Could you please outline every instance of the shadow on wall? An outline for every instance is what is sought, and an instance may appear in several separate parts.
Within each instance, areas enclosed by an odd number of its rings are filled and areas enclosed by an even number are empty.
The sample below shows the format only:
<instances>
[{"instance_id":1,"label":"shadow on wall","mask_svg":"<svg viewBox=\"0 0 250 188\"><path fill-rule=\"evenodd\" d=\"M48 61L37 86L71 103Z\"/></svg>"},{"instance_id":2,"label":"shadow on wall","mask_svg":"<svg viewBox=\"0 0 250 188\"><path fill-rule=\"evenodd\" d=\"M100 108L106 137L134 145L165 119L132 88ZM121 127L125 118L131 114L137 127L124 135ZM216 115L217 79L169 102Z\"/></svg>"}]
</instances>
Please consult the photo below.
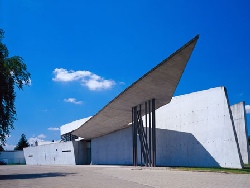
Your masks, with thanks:
<instances>
[{"instance_id":1,"label":"shadow on wall","mask_svg":"<svg viewBox=\"0 0 250 188\"><path fill-rule=\"evenodd\" d=\"M210 154L194 136L190 133L180 132L171 130L161 129L156 129L156 141L157 145L156 152L156 160L157 166L172 166L207 167L221 167Z\"/></svg>"},{"instance_id":2,"label":"shadow on wall","mask_svg":"<svg viewBox=\"0 0 250 188\"><path fill-rule=\"evenodd\" d=\"M69 175L76 174L74 173L61 173L55 172L53 173L46 173L30 174L20 174L4 175L0 175L0 180L8 180L25 179L34 179L39 178L56 177L63 177Z\"/></svg>"}]
</instances>

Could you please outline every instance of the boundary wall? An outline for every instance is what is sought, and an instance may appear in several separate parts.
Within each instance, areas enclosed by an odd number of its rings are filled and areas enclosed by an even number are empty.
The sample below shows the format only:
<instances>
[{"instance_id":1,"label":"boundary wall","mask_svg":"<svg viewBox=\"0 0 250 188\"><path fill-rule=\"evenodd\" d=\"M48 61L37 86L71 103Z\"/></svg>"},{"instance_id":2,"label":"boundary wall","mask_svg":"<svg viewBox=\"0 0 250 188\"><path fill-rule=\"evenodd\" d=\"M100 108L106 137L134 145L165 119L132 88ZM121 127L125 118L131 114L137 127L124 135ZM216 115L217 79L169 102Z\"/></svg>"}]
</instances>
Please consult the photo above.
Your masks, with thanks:
<instances>
[{"instance_id":1,"label":"boundary wall","mask_svg":"<svg viewBox=\"0 0 250 188\"><path fill-rule=\"evenodd\" d=\"M30 147L24 148L24 155L26 160L26 164L31 165L53 165L63 164L72 165L87 164L88 159L87 150L88 150L87 146L87 142L81 141L70 141L68 142L55 143L51 144L43 145L34 147Z\"/></svg>"},{"instance_id":2,"label":"boundary wall","mask_svg":"<svg viewBox=\"0 0 250 188\"><path fill-rule=\"evenodd\" d=\"M0 161L3 161L7 163L5 164L26 164L25 158L24 156L24 152L22 151L1 151L0 154Z\"/></svg>"}]
</instances>

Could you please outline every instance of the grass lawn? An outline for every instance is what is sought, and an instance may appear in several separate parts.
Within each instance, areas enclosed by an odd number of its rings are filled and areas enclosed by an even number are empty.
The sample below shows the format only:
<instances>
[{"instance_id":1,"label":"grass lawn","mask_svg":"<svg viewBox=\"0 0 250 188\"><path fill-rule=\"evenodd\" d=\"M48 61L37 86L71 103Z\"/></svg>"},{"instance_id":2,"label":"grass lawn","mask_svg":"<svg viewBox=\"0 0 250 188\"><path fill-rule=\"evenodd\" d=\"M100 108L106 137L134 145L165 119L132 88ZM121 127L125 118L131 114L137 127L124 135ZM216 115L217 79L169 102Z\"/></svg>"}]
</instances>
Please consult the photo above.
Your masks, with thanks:
<instances>
[{"instance_id":1,"label":"grass lawn","mask_svg":"<svg viewBox=\"0 0 250 188\"><path fill-rule=\"evenodd\" d=\"M223 173L240 174L250 174L250 164L246 164L243 169L224 168L207 168L185 167L180 167L172 168L178 170L191 171L208 172L214 172Z\"/></svg>"}]
</instances>

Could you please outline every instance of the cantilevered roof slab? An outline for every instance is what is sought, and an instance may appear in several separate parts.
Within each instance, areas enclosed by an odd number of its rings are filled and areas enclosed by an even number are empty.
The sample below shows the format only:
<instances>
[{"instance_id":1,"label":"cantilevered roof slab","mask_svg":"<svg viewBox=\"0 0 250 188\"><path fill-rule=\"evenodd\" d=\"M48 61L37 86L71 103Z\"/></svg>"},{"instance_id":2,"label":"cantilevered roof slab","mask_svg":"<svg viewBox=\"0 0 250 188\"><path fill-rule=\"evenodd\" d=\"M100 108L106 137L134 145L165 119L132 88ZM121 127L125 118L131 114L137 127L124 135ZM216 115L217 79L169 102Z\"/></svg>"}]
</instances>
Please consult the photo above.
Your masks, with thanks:
<instances>
[{"instance_id":1,"label":"cantilevered roof slab","mask_svg":"<svg viewBox=\"0 0 250 188\"><path fill-rule=\"evenodd\" d=\"M95 115L86 122L72 133L77 136L81 137L85 139L90 139L102 136L110 133L120 129L128 127L130 122L132 121L132 107L136 106L148 100L155 99L155 105L156 109L170 102L173 95L175 91L180 79L197 41L199 37L198 35L195 37L182 47L136 81L122 92Z\"/></svg>"}]
</instances>

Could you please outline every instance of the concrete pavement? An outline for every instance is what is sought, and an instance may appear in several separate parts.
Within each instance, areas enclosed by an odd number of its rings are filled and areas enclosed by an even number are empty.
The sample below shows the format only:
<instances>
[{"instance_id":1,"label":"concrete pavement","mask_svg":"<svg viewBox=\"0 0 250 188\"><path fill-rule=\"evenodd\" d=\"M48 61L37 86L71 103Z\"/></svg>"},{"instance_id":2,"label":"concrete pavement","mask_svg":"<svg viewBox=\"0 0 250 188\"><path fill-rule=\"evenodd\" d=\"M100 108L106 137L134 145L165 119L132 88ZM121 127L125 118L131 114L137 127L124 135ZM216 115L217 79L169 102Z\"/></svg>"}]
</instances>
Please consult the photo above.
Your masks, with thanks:
<instances>
[{"instance_id":1,"label":"concrete pavement","mask_svg":"<svg viewBox=\"0 0 250 188\"><path fill-rule=\"evenodd\" d=\"M232 187L243 188L250 187L250 174L228 174L222 173L200 172L195 172L175 170L168 168L142 168L111 166L94 166L96 165L88 166L40 166L18 165L14 165L12 166L0 166L0 187L7 188L18 188L16 187L25 188L40 188L51 187L49 188L88 187L104 187L102 188L111 187L116 187L123 188L131 187L135 188L148 187L207 187L205 188L214 187L218 187L216 188L225 187L229 188Z\"/></svg>"}]
</instances>

